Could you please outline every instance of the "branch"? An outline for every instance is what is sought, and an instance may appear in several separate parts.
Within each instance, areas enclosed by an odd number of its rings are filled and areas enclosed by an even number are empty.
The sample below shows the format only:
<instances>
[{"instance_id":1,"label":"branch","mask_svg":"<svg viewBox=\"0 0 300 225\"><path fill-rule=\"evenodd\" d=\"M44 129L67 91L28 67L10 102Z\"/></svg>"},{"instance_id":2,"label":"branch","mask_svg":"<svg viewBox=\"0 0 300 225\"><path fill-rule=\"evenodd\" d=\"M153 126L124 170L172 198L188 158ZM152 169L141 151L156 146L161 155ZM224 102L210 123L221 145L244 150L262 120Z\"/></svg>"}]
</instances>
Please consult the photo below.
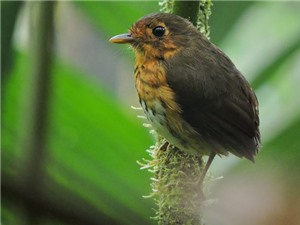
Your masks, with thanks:
<instances>
[{"instance_id":1,"label":"branch","mask_svg":"<svg viewBox=\"0 0 300 225\"><path fill-rule=\"evenodd\" d=\"M198 0L196 1L175 1L174 4L173 9L173 13L187 19L192 22L194 26L197 26L198 16L199 9L200 5L200 1Z\"/></svg>"},{"instance_id":2,"label":"branch","mask_svg":"<svg viewBox=\"0 0 300 225\"><path fill-rule=\"evenodd\" d=\"M23 151L25 156L19 168L22 172L21 176L24 187L28 193L33 193L38 199L42 191L41 185L43 181L45 165L46 151L46 142L47 136L49 103L52 80L51 74L53 53L53 22L55 1L42 1L40 2L30 2L31 6L31 31L32 35L30 40L31 48L30 54L31 60L30 69L29 73L23 81L27 89L23 91L24 98L23 101L23 108L20 131L19 143L18 147L19 151ZM28 218L23 222L26 224L36 224L36 220L38 214L28 208Z\"/></svg>"},{"instance_id":3,"label":"branch","mask_svg":"<svg viewBox=\"0 0 300 225\"><path fill-rule=\"evenodd\" d=\"M13 51L12 42L13 33L15 26L18 14L23 4L23 2L19 1L5 1L1 3L2 8L1 11L1 26L2 24L1 31L2 31L1 38L1 81L4 82L6 77L10 71L12 63L13 58L12 55Z\"/></svg>"}]
</instances>

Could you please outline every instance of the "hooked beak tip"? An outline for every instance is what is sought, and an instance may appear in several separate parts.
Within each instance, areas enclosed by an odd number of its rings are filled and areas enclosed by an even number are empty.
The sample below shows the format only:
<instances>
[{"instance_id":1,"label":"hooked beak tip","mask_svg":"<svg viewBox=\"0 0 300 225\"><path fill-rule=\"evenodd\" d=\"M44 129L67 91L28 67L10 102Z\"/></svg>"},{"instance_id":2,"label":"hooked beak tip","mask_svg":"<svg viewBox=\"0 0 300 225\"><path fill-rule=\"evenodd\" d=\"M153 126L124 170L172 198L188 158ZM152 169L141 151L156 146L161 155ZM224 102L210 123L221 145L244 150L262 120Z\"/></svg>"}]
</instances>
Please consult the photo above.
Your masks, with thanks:
<instances>
[{"instance_id":1,"label":"hooked beak tip","mask_svg":"<svg viewBox=\"0 0 300 225\"><path fill-rule=\"evenodd\" d=\"M113 43L122 44L128 43L132 43L136 40L130 35L132 34L127 33L125 34L123 34L117 35L109 39L109 42Z\"/></svg>"}]
</instances>

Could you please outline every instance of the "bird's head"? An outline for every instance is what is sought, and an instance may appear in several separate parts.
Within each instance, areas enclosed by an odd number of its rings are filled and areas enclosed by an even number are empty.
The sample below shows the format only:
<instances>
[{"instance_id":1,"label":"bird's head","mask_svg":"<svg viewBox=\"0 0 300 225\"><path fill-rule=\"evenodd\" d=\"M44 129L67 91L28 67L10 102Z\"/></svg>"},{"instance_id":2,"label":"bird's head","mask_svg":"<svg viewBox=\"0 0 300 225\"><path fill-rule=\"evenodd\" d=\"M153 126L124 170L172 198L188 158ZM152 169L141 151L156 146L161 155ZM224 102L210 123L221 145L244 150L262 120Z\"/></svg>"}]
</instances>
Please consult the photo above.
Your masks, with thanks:
<instances>
[{"instance_id":1,"label":"bird's head","mask_svg":"<svg viewBox=\"0 0 300 225\"><path fill-rule=\"evenodd\" d=\"M187 20L179 16L173 14L163 13L152 13L154 14L147 15L138 20L130 29L128 33L115 36L110 39L110 42L122 44L125 43L131 44L137 54L142 54L147 57L152 58L168 59L178 52L182 47L189 46L189 42L191 42L193 37L198 36L199 33L195 27Z\"/></svg>"}]
</instances>

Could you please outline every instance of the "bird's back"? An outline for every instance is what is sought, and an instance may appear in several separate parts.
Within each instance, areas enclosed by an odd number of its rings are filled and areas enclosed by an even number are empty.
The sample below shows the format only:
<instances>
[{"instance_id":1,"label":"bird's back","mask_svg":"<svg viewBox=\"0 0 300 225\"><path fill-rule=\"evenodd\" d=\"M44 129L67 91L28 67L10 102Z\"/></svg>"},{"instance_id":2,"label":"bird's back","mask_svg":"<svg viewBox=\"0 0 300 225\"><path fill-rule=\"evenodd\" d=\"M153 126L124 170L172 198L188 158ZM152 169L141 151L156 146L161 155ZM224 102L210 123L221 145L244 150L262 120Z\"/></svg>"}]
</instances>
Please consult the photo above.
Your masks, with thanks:
<instances>
[{"instance_id":1,"label":"bird's back","mask_svg":"<svg viewBox=\"0 0 300 225\"><path fill-rule=\"evenodd\" d=\"M258 150L260 141L258 107L258 102L256 97L249 84L226 55L219 49L199 35L201 42L194 41L192 46L185 48L178 54L167 61L167 77L168 83L172 89L176 94L176 98L182 110L182 117L194 130L198 132L201 136L211 147L217 153L223 151L218 149L222 148L240 157L245 157L253 161L254 156ZM196 56L191 59L190 55ZM205 45L202 44L205 40Z\"/></svg>"}]
</instances>

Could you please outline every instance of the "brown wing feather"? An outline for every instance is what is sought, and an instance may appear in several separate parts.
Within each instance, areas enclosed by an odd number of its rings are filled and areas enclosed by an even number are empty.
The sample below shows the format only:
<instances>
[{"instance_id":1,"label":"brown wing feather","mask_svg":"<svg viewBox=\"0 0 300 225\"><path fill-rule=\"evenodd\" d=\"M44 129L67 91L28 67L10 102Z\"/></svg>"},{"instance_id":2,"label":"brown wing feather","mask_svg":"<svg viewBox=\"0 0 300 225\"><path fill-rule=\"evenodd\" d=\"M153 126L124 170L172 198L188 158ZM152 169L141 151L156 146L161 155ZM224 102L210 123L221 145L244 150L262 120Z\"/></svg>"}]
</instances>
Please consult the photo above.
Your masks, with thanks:
<instances>
[{"instance_id":1,"label":"brown wing feather","mask_svg":"<svg viewBox=\"0 0 300 225\"><path fill-rule=\"evenodd\" d=\"M224 53L214 46L210 44L204 49L195 42L192 48L184 50L166 62L167 72L167 79L170 86L176 93L176 97L182 109L182 118L187 122L212 146L221 146L225 149L240 157L245 157L253 161L254 156L258 151L260 140L258 110L258 103L255 95L248 83ZM187 61L189 55L198 55L193 60ZM216 148L216 152L220 152Z\"/></svg>"}]
</instances>

